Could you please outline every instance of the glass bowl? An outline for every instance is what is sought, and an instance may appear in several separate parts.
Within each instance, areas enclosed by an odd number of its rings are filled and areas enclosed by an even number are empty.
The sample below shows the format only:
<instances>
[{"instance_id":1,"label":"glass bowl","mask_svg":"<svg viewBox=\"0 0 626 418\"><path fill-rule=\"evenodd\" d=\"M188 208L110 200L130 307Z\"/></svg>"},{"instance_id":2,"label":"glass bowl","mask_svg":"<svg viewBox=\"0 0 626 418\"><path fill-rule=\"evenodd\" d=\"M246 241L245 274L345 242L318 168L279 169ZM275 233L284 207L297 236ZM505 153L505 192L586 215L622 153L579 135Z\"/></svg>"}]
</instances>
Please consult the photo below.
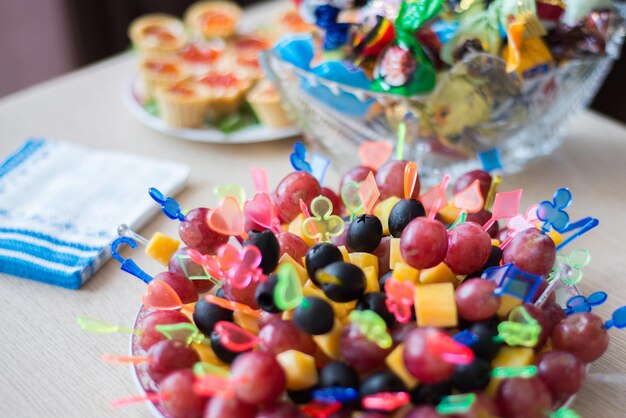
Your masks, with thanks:
<instances>
[{"instance_id":1,"label":"glass bowl","mask_svg":"<svg viewBox=\"0 0 626 418\"><path fill-rule=\"evenodd\" d=\"M359 164L357 149L361 142L387 140L395 144L400 123L406 127L404 158L419 162L421 180L428 184L439 181L442 172L454 177L479 166L476 153L497 148L506 173L520 171L527 161L552 152L561 143L570 119L582 108L589 104L619 55L624 38L624 20L626 5L621 5L610 36L606 46L606 56L572 60L547 70L544 74L521 82L506 74L504 60L488 54L472 54L439 77L438 86L430 94L409 98L357 88L326 79L284 60L275 50L265 52L261 57L261 63L311 145L332 156L334 165L342 172Z\"/></svg>"}]
</instances>

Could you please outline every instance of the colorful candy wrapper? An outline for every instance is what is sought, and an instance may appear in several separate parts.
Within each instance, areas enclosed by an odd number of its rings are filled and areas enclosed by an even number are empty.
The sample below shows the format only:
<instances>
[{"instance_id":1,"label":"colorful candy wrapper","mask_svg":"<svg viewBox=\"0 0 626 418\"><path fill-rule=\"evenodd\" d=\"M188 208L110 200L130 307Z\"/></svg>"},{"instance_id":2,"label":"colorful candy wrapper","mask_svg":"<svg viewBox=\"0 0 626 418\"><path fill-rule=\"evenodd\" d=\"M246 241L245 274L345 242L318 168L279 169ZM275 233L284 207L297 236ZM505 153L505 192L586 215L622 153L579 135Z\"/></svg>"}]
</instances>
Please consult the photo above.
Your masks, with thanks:
<instances>
[{"instance_id":1,"label":"colorful candy wrapper","mask_svg":"<svg viewBox=\"0 0 626 418\"><path fill-rule=\"evenodd\" d=\"M374 59L386 48L392 43L395 38L395 32L392 22L383 16L376 16L375 23L372 28L366 25L360 25L358 30L354 33L352 43L353 46L348 58L357 65L361 65L365 60Z\"/></svg>"},{"instance_id":2,"label":"colorful candy wrapper","mask_svg":"<svg viewBox=\"0 0 626 418\"><path fill-rule=\"evenodd\" d=\"M415 37L415 32L429 19L440 12L443 0L416 0L412 1L403 1L398 16L395 22L396 40L381 56L375 70L375 80L372 86L373 91L386 92L406 96L411 96L430 91L435 87L436 77L434 66L428 58L424 50Z\"/></svg>"},{"instance_id":3,"label":"colorful candy wrapper","mask_svg":"<svg viewBox=\"0 0 626 418\"><path fill-rule=\"evenodd\" d=\"M511 73L515 72L521 80L530 79L546 73L553 65L553 57L548 47L545 42L541 37L544 33L543 28L535 15L529 13L509 25L507 32L508 43L502 54L503 58L506 63L506 68L507 72Z\"/></svg>"},{"instance_id":4,"label":"colorful candy wrapper","mask_svg":"<svg viewBox=\"0 0 626 418\"><path fill-rule=\"evenodd\" d=\"M568 26L573 27L587 16L594 10L612 9L613 5L613 0L564 0L566 6L566 10L561 19L561 22Z\"/></svg>"},{"instance_id":5,"label":"colorful candy wrapper","mask_svg":"<svg viewBox=\"0 0 626 418\"><path fill-rule=\"evenodd\" d=\"M527 15L532 15L537 16L537 9L536 0L497 0L493 3L499 10L500 23L505 32L506 32L511 24L519 20L520 17Z\"/></svg>"},{"instance_id":6,"label":"colorful candy wrapper","mask_svg":"<svg viewBox=\"0 0 626 418\"><path fill-rule=\"evenodd\" d=\"M402 0L370 0L361 10L359 14L360 19L363 24L371 26L378 16L383 17L392 22L397 18L402 2Z\"/></svg>"},{"instance_id":7,"label":"colorful candy wrapper","mask_svg":"<svg viewBox=\"0 0 626 418\"><path fill-rule=\"evenodd\" d=\"M537 16L544 22L548 22L553 26L559 21L563 14L566 8L566 3L562 0L536 0L536 4Z\"/></svg>"}]
</instances>

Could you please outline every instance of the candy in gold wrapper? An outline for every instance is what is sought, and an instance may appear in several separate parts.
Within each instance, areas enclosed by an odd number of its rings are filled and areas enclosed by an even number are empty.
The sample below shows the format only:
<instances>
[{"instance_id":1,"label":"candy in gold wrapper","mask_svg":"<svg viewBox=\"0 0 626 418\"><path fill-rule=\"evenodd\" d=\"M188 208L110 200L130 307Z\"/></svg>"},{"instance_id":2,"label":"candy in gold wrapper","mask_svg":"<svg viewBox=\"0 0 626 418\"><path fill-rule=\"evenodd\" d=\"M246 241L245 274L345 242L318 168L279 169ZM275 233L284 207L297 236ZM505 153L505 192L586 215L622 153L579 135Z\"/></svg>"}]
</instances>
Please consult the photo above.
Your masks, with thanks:
<instances>
[{"instance_id":1,"label":"candy in gold wrapper","mask_svg":"<svg viewBox=\"0 0 626 418\"><path fill-rule=\"evenodd\" d=\"M510 73L514 72L522 79L528 79L536 77L546 73L554 64L552 55L542 36L546 33L537 18L534 14L528 14L518 19L509 25L507 32L508 43L502 54L503 58L506 63L506 71Z\"/></svg>"}]
</instances>

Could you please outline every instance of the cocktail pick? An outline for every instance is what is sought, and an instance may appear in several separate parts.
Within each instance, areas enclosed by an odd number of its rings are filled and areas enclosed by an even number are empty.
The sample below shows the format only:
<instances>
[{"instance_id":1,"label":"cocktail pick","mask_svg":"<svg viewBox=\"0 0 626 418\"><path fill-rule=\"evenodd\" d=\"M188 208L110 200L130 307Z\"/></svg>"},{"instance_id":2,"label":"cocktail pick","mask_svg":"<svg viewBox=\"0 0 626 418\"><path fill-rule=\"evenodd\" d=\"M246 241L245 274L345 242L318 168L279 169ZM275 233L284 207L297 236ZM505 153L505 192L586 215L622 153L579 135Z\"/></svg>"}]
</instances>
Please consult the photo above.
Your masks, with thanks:
<instances>
[{"instance_id":1,"label":"cocktail pick","mask_svg":"<svg viewBox=\"0 0 626 418\"><path fill-rule=\"evenodd\" d=\"M147 308L159 310L177 310L183 307L183 304L180 298L173 288L164 281L156 279L150 282L146 291L141 297L142 303Z\"/></svg>"},{"instance_id":2,"label":"cocktail pick","mask_svg":"<svg viewBox=\"0 0 626 418\"><path fill-rule=\"evenodd\" d=\"M523 231L527 229L536 228L536 222L538 221L537 214L537 209L538 205L535 204L530 206L526 211L527 212L523 215L519 213L515 216L509 219L507 223L508 234L505 240L501 243L500 248L503 249L507 246L516 235Z\"/></svg>"},{"instance_id":3,"label":"cocktail pick","mask_svg":"<svg viewBox=\"0 0 626 418\"><path fill-rule=\"evenodd\" d=\"M393 145L386 141L364 141L359 147L358 153L361 164L374 170L378 170L387 160L393 152Z\"/></svg>"},{"instance_id":4,"label":"cocktail pick","mask_svg":"<svg viewBox=\"0 0 626 418\"><path fill-rule=\"evenodd\" d=\"M323 185L326 173L330 164L330 159L318 153L313 152L311 158L310 165L311 169L311 173L318 181L320 185Z\"/></svg>"},{"instance_id":5,"label":"cocktail pick","mask_svg":"<svg viewBox=\"0 0 626 418\"><path fill-rule=\"evenodd\" d=\"M581 418L581 416L573 410L566 408L559 408L558 410L552 413L547 417L551 418Z\"/></svg>"},{"instance_id":6,"label":"cocktail pick","mask_svg":"<svg viewBox=\"0 0 626 418\"><path fill-rule=\"evenodd\" d=\"M341 190L341 197L346 208L350 213L350 220L352 221L356 216L357 212L363 208L363 204L359 195L360 183L354 182L349 181L344 184Z\"/></svg>"},{"instance_id":7,"label":"cocktail pick","mask_svg":"<svg viewBox=\"0 0 626 418\"><path fill-rule=\"evenodd\" d=\"M493 148L476 154L481 164L484 171L490 172L496 170L502 169L502 164L499 152L497 148Z\"/></svg>"},{"instance_id":8,"label":"cocktail pick","mask_svg":"<svg viewBox=\"0 0 626 418\"><path fill-rule=\"evenodd\" d=\"M623 306L614 311L610 320L606 321L604 324L604 328L607 329L614 328L621 329L626 327L626 306Z\"/></svg>"},{"instance_id":9,"label":"cocktail pick","mask_svg":"<svg viewBox=\"0 0 626 418\"><path fill-rule=\"evenodd\" d=\"M529 366L515 367L497 367L492 370L491 375L494 378L529 378L533 377L537 375L538 371L537 367L533 365Z\"/></svg>"},{"instance_id":10,"label":"cocktail pick","mask_svg":"<svg viewBox=\"0 0 626 418\"><path fill-rule=\"evenodd\" d=\"M543 281L542 277L531 274L515 267L513 263L509 263L502 266L491 267L485 270L481 277L497 284L499 286L493 293L498 295L507 294L515 297L521 300L525 303L530 303L535 295L539 287Z\"/></svg>"},{"instance_id":11,"label":"cocktail pick","mask_svg":"<svg viewBox=\"0 0 626 418\"><path fill-rule=\"evenodd\" d=\"M470 331L471 330L466 329L466 330L461 331L453 336L453 339L459 343L467 346L471 346L473 344L478 340L477 336Z\"/></svg>"},{"instance_id":12,"label":"cocktail pick","mask_svg":"<svg viewBox=\"0 0 626 418\"><path fill-rule=\"evenodd\" d=\"M357 390L353 388L343 387L327 387L314 390L312 394L314 400L331 403L338 402L343 403L350 402L356 400L359 396Z\"/></svg>"},{"instance_id":13,"label":"cocktail pick","mask_svg":"<svg viewBox=\"0 0 626 418\"><path fill-rule=\"evenodd\" d=\"M165 197L158 189L154 188L150 188L149 193L150 197L158 203L162 208L162 212L169 218L173 220L177 220L184 221L184 215L181 207L178 202L174 199L170 197Z\"/></svg>"},{"instance_id":14,"label":"cocktail pick","mask_svg":"<svg viewBox=\"0 0 626 418\"><path fill-rule=\"evenodd\" d=\"M587 297L581 295L577 295L570 298L566 303L565 315L569 315L577 313L591 312L593 307L602 305L606 301L608 297L607 293L602 291L598 291L593 293Z\"/></svg>"},{"instance_id":15,"label":"cocktail pick","mask_svg":"<svg viewBox=\"0 0 626 418\"><path fill-rule=\"evenodd\" d=\"M280 231L280 222L278 218L273 204L269 195L264 192L257 192L252 199L245 202L244 207L244 212L246 217L255 223L276 233Z\"/></svg>"},{"instance_id":16,"label":"cocktail pick","mask_svg":"<svg viewBox=\"0 0 626 418\"><path fill-rule=\"evenodd\" d=\"M331 201L324 196L320 195L311 201L311 210L312 216L304 220L302 227L303 233L307 238L317 240L320 242L329 242L331 238L341 235L344 229L344 222L342 218L336 215L332 215L333 206Z\"/></svg>"},{"instance_id":17,"label":"cocktail pick","mask_svg":"<svg viewBox=\"0 0 626 418\"><path fill-rule=\"evenodd\" d=\"M589 264L591 260L591 257L588 251L584 249L578 249L573 251L568 255L559 254L557 255L555 264L548 278L549 280L558 279L562 280L565 284L572 285L576 285L582 280L583 276L581 269Z\"/></svg>"},{"instance_id":18,"label":"cocktail pick","mask_svg":"<svg viewBox=\"0 0 626 418\"><path fill-rule=\"evenodd\" d=\"M136 364L134 365L145 363L150 363L152 360L152 358L148 356L131 356L115 355L105 354L102 356L102 360L109 363L124 364Z\"/></svg>"},{"instance_id":19,"label":"cocktail pick","mask_svg":"<svg viewBox=\"0 0 626 418\"><path fill-rule=\"evenodd\" d=\"M237 383L242 383L248 381L248 377L244 377L237 380L232 379L230 376L227 377L220 374L205 374L197 377L193 387L194 392L199 396L206 397L213 397L215 396L226 399L230 399L234 398L235 392L234 388Z\"/></svg>"},{"instance_id":20,"label":"cocktail pick","mask_svg":"<svg viewBox=\"0 0 626 418\"><path fill-rule=\"evenodd\" d=\"M120 224L117 229L118 236L122 237L126 237L134 240L138 243L144 245L148 244L149 240L131 229L127 224Z\"/></svg>"},{"instance_id":21,"label":"cocktail pick","mask_svg":"<svg viewBox=\"0 0 626 418\"><path fill-rule=\"evenodd\" d=\"M97 333L117 333L115 332L127 333L137 335L141 335L141 330L125 327L123 327L100 320L83 316L80 316L75 319L81 329L88 332Z\"/></svg>"},{"instance_id":22,"label":"cocktail pick","mask_svg":"<svg viewBox=\"0 0 626 418\"><path fill-rule=\"evenodd\" d=\"M362 400L362 404L365 409L388 411L393 411L409 403L411 398L407 392L380 392L366 396Z\"/></svg>"},{"instance_id":23,"label":"cocktail pick","mask_svg":"<svg viewBox=\"0 0 626 418\"><path fill-rule=\"evenodd\" d=\"M244 239L247 239L248 234L244 231L244 219L243 212L236 199L230 196L226 196L220 203L219 206L209 212L208 212L206 221L208 226L214 231L223 235L236 236L240 236Z\"/></svg>"},{"instance_id":24,"label":"cocktail pick","mask_svg":"<svg viewBox=\"0 0 626 418\"><path fill-rule=\"evenodd\" d=\"M196 250L188 247L185 251L186 254L178 254L176 257L181 269L187 278L191 280L209 280L219 287L221 286L221 279L223 278L223 274L220 268L219 262L211 255L205 255Z\"/></svg>"},{"instance_id":25,"label":"cocktail pick","mask_svg":"<svg viewBox=\"0 0 626 418\"><path fill-rule=\"evenodd\" d=\"M453 338L442 332L438 331L429 334L426 339L426 345L429 352L434 355L449 363L459 365L464 365L471 364L474 360L475 357L473 352L469 347L454 340Z\"/></svg>"},{"instance_id":26,"label":"cocktail pick","mask_svg":"<svg viewBox=\"0 0 626 418\"><path fill-rule=\"evenodd\" d=\"M261 192L269 194L270 192L267 173L266 169L260 168L251 168L251 172L256 192Z\"/></svg>"},{"instance_id":27,"label":"cocktail pick","mask_svg":"<svg viewBox=\"0 0 626 418\"><path fill-rule=\"evenodd\" d=\"M259 318L263 315L258 311L253 309L247 305L222 298L212 295L206 295L205 299L207 302L215 304L223 308L238 312L258 318Z\"/></svg>"},{"instance_id":28,"label":"cocktail pick","mask_svg":"<svg viewBox=\"0 0 626 418\"><path fill-rule=\"evenodd\" d=\"M441 209L447 205L447 202L445 194L450 180L450 175L445 175L442 181L439 185L434 187L438 190L437 191L432 202L428 216L429 220L434 220L437 214Z\"/></svg>"},{"instance_id":29,"label":"cocktail pick","mask_svg":"<svg viewBox=\"0 0 626 418\"><path fill-rule=\"evenodd\" d=\"M484 200L480 188L480 182L476 180L469 185L468 187L454 195L452 199L452 205L461 210L460 214L453 224L447 229L452 229L457 225L465 222L467 213L474 213L479 211L483 208Z\"/></svg>"},{"instance_id":30,"label":"cocktail pick","mask_svg":"<svg viewBox=\"0 0 626 418\"><path fill-rule=\"evenodd\" d=\"M219 262L225 278L229 279L233 287L240 289L247 288L251 283L264 281L265 277L262 272L261 268L259 267L262 260L262 256L260 251L255 245L247 245L240 249L230 244L225 244L217 248L216 257Z\"/></svg>"},{"instance_id":31,"label":"cocktail pick","mask_svg":"<svg viewBox=\"0 0 626 418\"><path fill-rule=\"evenodd\" d=\"M400 161L404 159L404 145L406 141L407 131L407 124L403 121L398 124L397 136L396 149L396 159Z\"/></svg>"},{"instance_id":32,"label":"cocktail pick","mask_svg":"<svg viewBox=\"0 0 626 418\"><path fill-rule=\"evenodd\" d=\"M147 392L142 395L137 395L123 398L111 401L111 406L116 408L119 407L148 401L149 402L154 402L163 401L169 399L171 395L166 393L154 392Z\"/></svg>"},{"instance_id":33,"label":"cocktail pick","mask_svg":"<svg viewBox=\"0 0 626 418\"><path fill-rule=\"evenodd\" d=\"M494 205L491 219L484 224L483 230L486 231L497 221L501 219L505 219L513 217L517 215L520 201L523 189L513 190L514 191L496 193L494 200Z\"/></svg>"},{"instance_id":34,"label":"cocktail pick","mask_svg":"<svg viewBox=\"0 0 626 418\"><path fill-rule=\"evenodd\" d=\"M119 237L112 242L110 246L110 253L114 259L121 263L121 270L126 272L140 279L146 283L150 283L153 279L153 277L144 272L132 259L125 259L117 252L117 248L122 244L128 244L132 248L137 248L137 243L133 239L126 237Z\"/></svg>"},{"instance_id":35,"label":"cocktail pick","mask_svg":"<svg viewBox=\"0 0 626 418\"><path fill-rule=\"evenodd\" d=\"M541 332L541 327L538 323L526 310L523 306L518 306L513 309L509 315L509 320L501 322L497 327L500 339L511 346L522 346L532 348L536 346ZM524 322L514 321L519 318Z\"/></svg>"},{"instance_id":36,"label":"cocktail pick","mask_svg":"<svg viewBox=\"0 0 626 418\"><path fill-rule=\"evenodd\" d=\"M242 186L234 183L230 183L226 184L221 184L214 187L213 191L219 200L221 200L227 197L233 197L238 203L242 208L245 201L245 191Z\"/></svg>"},{"instance_id":37,"label":"cocktail pick","mask_svg":"<svg viewBox=\"0 0 626 418\"><path fill-rule=\"evenodd\" d=\"M191 323L180 323L176 324L164 324L156 325L155 329L170 340L176 340L184 342L187 346L193 343L201 344L205 339L205 337L195 325Z\"/></svg>"},{"instance_id":38,"label":"cocktail pick","mask_svg":"<svg viewBox=\"0 0 626 418\"><path fill-rule=\"evenodd\" d=\"M230 375L229 371L221 367L216 366L210 363L204 362L199 362L193 365L193 370L194 374L199 377L206 375L216 375L228 378Z\"/></svg>"},{"instance_id":39,"label":"cocktail pick","mask_svg":"<svg viewBox=\"0 0 626 418\"><path fill-rule=\"evenodd\" d=\"M380 192L377 185L373 172L370 171L368 175L364 181L360 185L358 193L364 209L367 214L371 214L375 205L378 200L380 196Z\"/></svg>"},{"instance_id":40,"label":"cocktail pick","mask_svg":"<svg viewBox=\"0 0 626 418\"><path fill-rule=\"evenodd\" d=\"M290 263L281 263L277 269L278 280L273 293L275 305L284 312L295 308L300 305L303 299L302 285L294 266Z\"/></svg>"},{"instance_id":41,"label":"cocktail pick","mask_svg":"<svg viewBox=\"0 0 626 418\"><path fill-rule=\"evenodd\" d=\"M385 293L387 297L385 301L387 308L394 316L399 323L406 323L410 321L412 314L412 308L414 304L414 284L407 281L400 281L392 276L384 284Z\"/></svg>"},{"instance_id":42,"label":"cocktail pick","mask_svg":"<svg viewBox=\"0 0 626 418\"><path fill-rule=\"evenodd\" d=\"M369 310L360 311L355 309L350 313L349 318L352 323L356 325L361 333L369 340L375 343L380 347L384 349L391 347L392 343L392 339L390 335L387 331L387 325L381 317L373 311Z\"/></svg>"},{"instance_id":43,"label":"cocktail pick","mask_svg":"<svg viewBox=\"0 0 626 418\"><path fill-rule=\"evenodd\" d=\"M485 195L484 210L490 210L494 202L495 196L501 183L502 177L499 175L492 176L492 180L488 192L486 197Z\"/></svg>"},{"instance_id":44,"label":"cocktail pick","mask_svg":"<svg viewBox=\"0 0 626 418\"><path fill-rule=\"evenodd\" d=\"M403 182L404 188L404 198L409 199L411 198L417 182L418 175L418 171L417 162L410 161L405 165Z\"/></svg>"},{"instance_id":45,"label":"cocktail pick","mask_svg":"<svg viewBox=\"0 0 626 418\"><path fill-rule=\"evenodd\" d=\"M477 397L475 393L469 393L471 394L452 395L444 397L439 403L436 407L437 413L444 415L448 415L461 414L465 413L471 410L475 402Z\"/></svg>"},{"instance_id":46,"label":"cocktail pick","mask_svg":"<svg viewBox=\"0 0 626 418\"><path fill-rule=\"evenodd\" d=\"M294 170L299 171L304 171L310 173L312 172L311 166L306 160L307 154L307 150L303 143L298 140L294 145L293 152L290 156L290 161Z\"/></svg>"},{"instance_id":47,"label":"cocktail pick","mask_svg":"<svg viewBox=\"0 0 626 418\"><path fill-rule=\"evenodd\" d=\"M309 416L317 418L325 418L336 412L341 409L342 404L339 402L329 402L317 400L314 400L302 406L302 412Z\"/></svg>"},{"instance_id":48,"label":"cocktail pick","mask_svg":"<svg viewBox=\"0 0 626 418\"><path fill-rule=\"evenodd\" d=\"M219 337L221 343L228 349L235 352L242 352L250 350L257 346L260 341L259 337L232 322L226 321L220 321L215 324L214 331Z\"/></svg>"}]
</instances>

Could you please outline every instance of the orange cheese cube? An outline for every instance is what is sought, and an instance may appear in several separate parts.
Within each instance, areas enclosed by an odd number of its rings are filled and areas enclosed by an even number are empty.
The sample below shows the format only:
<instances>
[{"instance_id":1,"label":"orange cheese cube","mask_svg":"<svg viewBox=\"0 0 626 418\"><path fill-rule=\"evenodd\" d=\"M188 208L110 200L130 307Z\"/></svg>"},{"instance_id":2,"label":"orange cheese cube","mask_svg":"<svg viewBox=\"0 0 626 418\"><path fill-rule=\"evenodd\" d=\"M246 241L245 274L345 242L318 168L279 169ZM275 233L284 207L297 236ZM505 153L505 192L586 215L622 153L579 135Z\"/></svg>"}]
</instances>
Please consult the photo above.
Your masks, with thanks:
<instances>
[{"instance_id":1,"label":"orange cheese cube","mask_svg":"<svg viewBox=\"0 0 626 418\"><path fill-rule=\"evenodd\" d=\"M364 293L380 292L380 285L378 280L378 276L373 266L368 266L363 269L365 275L366 281L366 288Z\"/></svg>"},{"instance_id":2,"label":"orange cheese cube","mask_svg":"<svg viewBox=\"0 0 626 418\"><path fill-rule=\"evenodd\" d=\"M495 358L491 361L492 368L501 367L519 367L528 366L534 364L535 356L533 348L519 347L513 347L503 346L499 351ZM500 385L502 379L496 378L492 378L484 392L491 396L495 396Z\"/></svg>"},{"instance_id":3,"label":"orange cheese cube","mask_svg":"<svg viewBox=\"0 0 626 418\"><path fill-rule=\"evenodd\" d=\"M211 347L210 344L202 343L200 344L192 342L191 347L197 352L199 356L201 361L207 363L217 366L224 369L225 371L229 372L229 366L224 363L216 356Z\"/></svg>"},{"instance_id":4,"label":"orange cheese cube","mask_svg":"<svg viewBox=\"0 0 626 418\"><path fill-rule=\"evenodd\" d=\"M420 271L407 264L403 262L397 262L393 271L393 277L401 281L409 281L415 283L417 283L420 276Z\"/></svg>"},{"instance_id":5,"label":"orange cheese cube","mask_svg":"<svg viewBox=\"0 0 626 418\"><path fill-rule=\"evenodd\" d=\"M302 225L305 219L304 214L300 213L296 218L294 218L291 222L288 227L288 231L302 238L307 244L307 245L311 246L315 244L315 240L309 238L305 236L302 231Z\"/></svg>"},{"instance_id":6,"label":"orange cheese cube","mask_svg":"<svg viewBox=\"0 0 626 418\"><path fill-rule=\"evenodd\" d=\"M458 281L456 276L448 266L447 266L443 261L436 266L428 269L421 270L420 273L419 282L423 284L440 283L451 283L456 285Z\"/></svg>"},{"instance_id":7,"label":"orange cheese cube","mask_svg":"<svg viewBox=\"0 0 626 418\"><path fill-rule=\"evenodd\" d=\"M461 209L455 207L450 203L440 210L438 214L442 221L446 224L452 224L460 215Z\"/></svg>"},{"instance_id":8,"label":"orange cheese cube","mask_svg":"<svg viewBox=\"0 0 626 418\"><path fill-rule=\"evenodd\" d=\"M245 314L239 311L234 311L233 316L234 322L238 325L254 334L258 334L260 330L259 331L258 319L250 315Z\"/></svg>"},{"instance_id":9,"label":"orange cheese cube","mask_svg":"<svg viewBox=\"0 0 626 418\"><path fill-rule=\"evenodd\" d=\"M399 202L401 199L396 196L392 196L379 203L374 207L373 214L378 217L381 222L383 226L383 235L389 235L388 221L390 212L397 202Z\"/></svg>"},{"instance_id":10,"label":"orange cheese cube","mask_svg":"<svg viewBox=\"0 0 626 418\"><path fill-rule=\"evenodd\" d=\"M498 317L503 318L507 317L512 309L520 305L524 302L520 299L508 294L502 294L501 297L501 303L499 308L497 312Z\"/></svg>"},{"instance_id":11,"label":"orange cheese cube","mask_svg":"<svg viewBox=\"0 0 626 418\"><path fill-rule=\"evenodd\" d=\"M172 255L176 252L180 245L180 241L159 232L155 232L146 246L145 253L152 258L156 260L163 265L167 266Z\"/></svg>"},{"instance_id":12,"label":"orange cheese cube","mask_svg":"<svg viewBox=\"0 0 626 418\"><path fill-rule=\"evenodd\" d=\"M306 269L299 263L295 260L288 254L284 253L281 257L279 261L279 265L283 263L288 263L292 265L296 271L300 280L302 286L304 285L308 279L308 275Z\"/></svg>"},{"instance_id":13,"label":"orange cheese cube","mask_svg":"<svg viewBox=\"0 0 626 418\"><path fill-rule=\"evenodd\" d=\"M452 327L457 326L457 311L454 293L454 286L450 283L436 283L432 284L420 284L415 286L414 297L417 325L421 327L431 326L436 327Z\"/></svg>"},{"instance_id":14,"label":"orange cheese cube","mask_svg":"<svg viewBox=\"0 0 626 418\"><path fill-rule=\"evenodd\" d=\"M349 263L350 261L349 253L346 247L344 246L339 246L338 248L342 254L344 262Z\"/></svg>"},{"instance_id":15,"label":"orange cheese cube","mask_svg":"<svg viewBox=\"0 0 626 418\"><path fill-rule=\"evenodd\" d=\"M319 348L323 351L326 356L334 360L340 359L340 346L341 334L343 330L344 326L336 317L334 325L330 332L322 335L313 335L312 337L315 342Z\"/></svg>"},{"instance_id":16,"label":"orange cheese cube","mask_svg":"<svg viewBox=\"0 0 626 418\"><path fill-rule=\"evenodd\" d=\"M315 386L318 381L318 374L316 366L316 362L314 357L296 350L287 350L276 355L276 359L282 367L286 376L286 387L290 390L303 390Z\"/></svg>"},{"instance_id":17,"label":"orange cheese cube","mask_svg":"<svg viewBox=\"0 0 626 418\"><path fill-rule=\"evenodd\" d=\"M400 238L390 238L390 249L389 266L391 270L394 270L396 263L400 262L404 262L401 254L400 245Z\"/></svg>"},{"instance_id":18,"label":"orange cheese cube","mask_svg":"<svg viewBox=\"0 0 626 418\"><path fill-rule=\"evenodd\" d=\"M378 262L378 257L372 254L363 252L354 252L349 254L349 262L363 269L369 266L374 267L376 276L378 276L379 269Z\"/></svg>"},{"instance_id":19,"label":"orange cheese cube","mask_svg":"<svg viewBox=\"0 0 626 418\"><path fill-rule=\"evenodd\" d=\"M387 365L395 375L399 377L407 387L408 389L412 389L418 384L418 380L409 373L404 364L403 357L404 344L400 344L386 357L385 361Z\"/></svg>"}]
</instances>

